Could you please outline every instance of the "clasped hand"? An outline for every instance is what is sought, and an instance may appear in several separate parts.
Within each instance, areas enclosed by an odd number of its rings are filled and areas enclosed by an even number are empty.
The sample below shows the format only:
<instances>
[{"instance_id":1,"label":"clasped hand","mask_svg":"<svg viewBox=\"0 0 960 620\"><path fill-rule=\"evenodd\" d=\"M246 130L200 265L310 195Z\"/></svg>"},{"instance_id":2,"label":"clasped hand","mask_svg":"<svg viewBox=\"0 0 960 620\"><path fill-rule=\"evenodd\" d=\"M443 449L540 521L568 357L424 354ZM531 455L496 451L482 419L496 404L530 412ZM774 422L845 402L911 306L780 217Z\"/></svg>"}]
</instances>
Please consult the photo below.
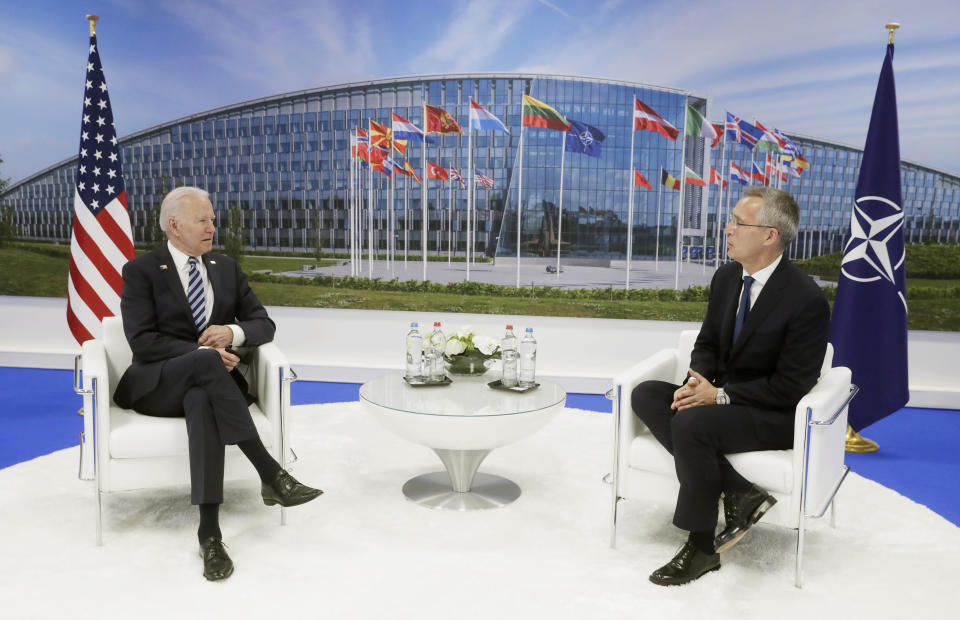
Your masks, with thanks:
<instances>
[{"instance_id":1,"label":"clasped hand","mask_svg":"<svg viewBox=\"0 0 960 620\"><path fill-rule=\"evenodd\" d=\"M234 334L230 327L223 325L209 325L203 332L198 341L201 346L206 346L214 348L225 348L233 343Z\"/></svg>"},{"instance_id":2,"label":"clasped hand","mask_svg":"<svg viewBox=\"0 0 960 620\"><path fill-rule=\"evenodd\" d=\"M671 409L676 410L682 410L701 405L716 404L717 389L700 374L689 368L690 377L685 384L675 391Z\"/></svg>"}]
</instances>

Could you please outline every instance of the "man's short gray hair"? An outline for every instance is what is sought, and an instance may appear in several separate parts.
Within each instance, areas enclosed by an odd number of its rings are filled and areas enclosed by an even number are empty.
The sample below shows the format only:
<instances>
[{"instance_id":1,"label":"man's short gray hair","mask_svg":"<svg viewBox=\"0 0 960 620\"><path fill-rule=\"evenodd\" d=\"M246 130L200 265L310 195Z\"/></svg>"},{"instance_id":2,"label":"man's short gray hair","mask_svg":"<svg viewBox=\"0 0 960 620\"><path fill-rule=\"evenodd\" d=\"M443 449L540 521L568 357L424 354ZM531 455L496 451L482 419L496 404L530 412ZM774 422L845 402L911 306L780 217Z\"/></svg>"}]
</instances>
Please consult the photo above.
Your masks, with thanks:
<instances>
[{"instance_id":1,"label":"man's short gray hair","mask_svg":"<svg viewBox=\"0 0 960 620\"><path fill-rule=\"evenodd\" d=\"M189 186L182 186L174 189L165 196L161 204L159 216L159 226L164 233L167 233L168 223L170 217L177 219L179 214L179 210L182 203L186 198L191 197L199 199L209 199L209 193L201 188Z\"/></svg>"},{"instance_id":2,"label":"man's short gray hair","mask_svg":"<svg viewBox=\"0 0 960 620\"><path fill-rule=\"evenodd\" d=\"M744 189L744 195L748 197L758 197L762 200L757 223L763 225L774 227L778 230L781 245L784 249L796 238L799 225L799 208L793 197L786 191L770 187L751 186Z\"/></svg>"}]
</instances>

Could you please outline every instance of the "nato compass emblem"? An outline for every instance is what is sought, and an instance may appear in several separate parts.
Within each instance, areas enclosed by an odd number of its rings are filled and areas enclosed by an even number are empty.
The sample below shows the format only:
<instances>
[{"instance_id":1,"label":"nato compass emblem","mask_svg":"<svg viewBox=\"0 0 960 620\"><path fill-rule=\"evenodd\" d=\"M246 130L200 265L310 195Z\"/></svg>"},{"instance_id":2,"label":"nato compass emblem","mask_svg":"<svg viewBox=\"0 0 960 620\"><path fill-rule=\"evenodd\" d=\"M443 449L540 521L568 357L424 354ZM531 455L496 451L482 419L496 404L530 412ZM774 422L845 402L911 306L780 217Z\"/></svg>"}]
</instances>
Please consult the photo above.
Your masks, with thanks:
<instances>
[{"instance_id":1,"label":"nato compass emblem","mask_svg":"<svg viewBox=\"0 0 960 620\"><path fill-rule=\"evenodd\" d=\"M877 196L864 196L856 199L851 219L851 235L846 245L841 265L841 274L852 281L862 283L871 283L883 280L896 286L895 272L904 264L905 252L902 236L896 236L903 226L904 215L900 206L885 198ZM901 291L897 292L906 310L906 302Z\"/></svg>"},{"instance_id":2,"label":"nato compass emblem","mask_svg":"<svg viewBox=\"0 0 960 620\"><path fill-rule=\"evenodd\" d=\"M588 127L585 127L582 131L578 133L578 137L583 147L587 151L591 151L593 147L594 143L594 137L592 133Z\"/></svg>"}]
</instances>

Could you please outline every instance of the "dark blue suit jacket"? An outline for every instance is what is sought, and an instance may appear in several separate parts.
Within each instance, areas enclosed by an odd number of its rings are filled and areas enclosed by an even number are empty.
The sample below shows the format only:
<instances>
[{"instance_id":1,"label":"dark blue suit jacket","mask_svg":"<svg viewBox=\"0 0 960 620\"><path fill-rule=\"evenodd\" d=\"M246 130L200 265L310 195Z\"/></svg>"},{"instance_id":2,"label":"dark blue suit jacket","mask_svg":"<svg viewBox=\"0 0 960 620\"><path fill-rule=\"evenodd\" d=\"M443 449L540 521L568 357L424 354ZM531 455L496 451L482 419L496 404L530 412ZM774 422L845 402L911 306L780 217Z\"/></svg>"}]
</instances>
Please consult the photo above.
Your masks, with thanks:
<instances>
[{"instance_id":1,"label":"dark blue suit jacket","mask_svg":"<svg viewBox=\"0 0 960 620\"><path fill-rule=\"evenodd\" d=\"M725 388L732 404L750 406L759 435L763 437L779 435L793 425L793 416L797 403L817 382L827 346L830 310L824 295L814 281L784 256L763 288L744 322L743 328L736 342L731 341L738 308L743 271L740 263L732 262L721 267L712 278L707 313L691 356L691 367L716 386Z\"/></svg>"},{"instance_id":2,"label":"dark blue suit jacket","mask_svg":"<svg viewBox=\"0 0 960 620\"><path fill-rule=\"evenodd\" d=\"M157 387L165 360L199 349L198 336L182 284L168 248L164 245L125 264L122 272L123 280L121 310L125 334L133 353L132 363L119 382L114 395L115 402L122 407L127 407ZM209 323L222 325L237 324L243 329L246 338L244 346L255 346L272 341L276 327L251 289L243 272L234 260L224 255L208 253L202 257L214 294L214 305Z\"/></svg>"}]
</instances>

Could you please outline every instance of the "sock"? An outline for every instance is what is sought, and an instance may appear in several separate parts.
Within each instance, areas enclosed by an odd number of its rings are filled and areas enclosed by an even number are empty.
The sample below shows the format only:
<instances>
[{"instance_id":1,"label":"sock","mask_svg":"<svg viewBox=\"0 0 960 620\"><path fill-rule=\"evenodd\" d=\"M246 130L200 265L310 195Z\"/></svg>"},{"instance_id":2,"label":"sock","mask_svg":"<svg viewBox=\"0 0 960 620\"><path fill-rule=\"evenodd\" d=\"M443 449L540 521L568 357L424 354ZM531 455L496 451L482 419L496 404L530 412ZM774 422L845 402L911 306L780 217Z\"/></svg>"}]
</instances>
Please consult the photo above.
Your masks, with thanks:
<instances>
[{"instance_id":1,"label":"sock","mask_svg":"<svg viewBox=\"0 0 960 620\"><path fill-rule=\"evenodd\" d=\"M262 481L268 483L272 481L281 468L279 464L269 453L258 436L251 439L240 442L237 445L255 468Z\"/></svg>"},{"instance_id":2,"label":"sock","mask_svg":"<svg viewBox=\"0 0 960 620\"><path fill-rule=\"evenodd\" d=\"M198 531L198 538L201 543L213 536L218 540L222 539L218 516L220 504L212 503L199 504L200 518L200 523Z\"/></svg>"},{"instance_id":3,"label":"sock","mask_svg":"<svg viewBox=\"0 0 960 620\"><path fill-rule=\"evenodd\" d=\"M694 544L701 552L711 555L715 553L714 546L714 532L709 531L697 532L690 531L688 540Z\"/></svg>"}]
</instances>

